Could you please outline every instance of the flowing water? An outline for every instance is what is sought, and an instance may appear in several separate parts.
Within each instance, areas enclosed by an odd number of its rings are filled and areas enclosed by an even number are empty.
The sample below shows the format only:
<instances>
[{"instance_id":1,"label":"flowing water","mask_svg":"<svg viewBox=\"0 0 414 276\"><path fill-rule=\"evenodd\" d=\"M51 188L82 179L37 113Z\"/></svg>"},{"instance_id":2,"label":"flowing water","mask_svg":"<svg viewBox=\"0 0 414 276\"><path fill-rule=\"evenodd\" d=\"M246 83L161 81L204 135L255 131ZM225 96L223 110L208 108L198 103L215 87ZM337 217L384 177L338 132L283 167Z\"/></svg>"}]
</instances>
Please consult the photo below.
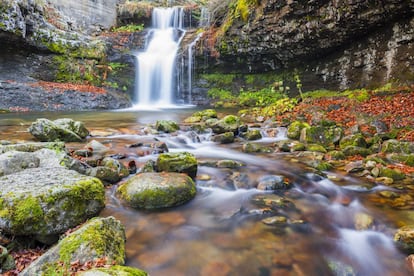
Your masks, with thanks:
<instances>
[{"instance_id":1,"label":"flowing water","mask_svg":"<svg viewBox=\"0 0 414 276\"><path fill-rule=\"evenodd\" d=\"M134 100L136 109L152 107L170 107L174 105L175 94L177 91L175 81L175 65L176 57L179 45L184 33L183 25L184 9L180 7L174 7L172 8L154 8L152 16L152 28L149 34L147 47L144 51L135 53L137 61L136 80Z\"/></svg>"},{"instance_id":2,"label":"flowing water","mask_svg":"<svg viewBox=\"0 0 414 276\"><path fill-rule=\"evenodd\" d=\"M179 207L157 211L143 211L130 208L117 199L115 192L118 184L108 188L106 208L102 211L101 216L114 216L125 225L127 237L127 265L142 268L153 276L162 275L409 275L404 266L404 255L397 250L392 240L393 233L400 223L414 223L414 217L411 210L402 210L385 205L378 192L390 188L369 184L365 180L339 174L330 174L333 180L315 174L309 169L283 153L249 154L241 152L239 142L223 146L209 141L210 133L195 133L189 130L170 135L164 134L154 135L147 131L147 124L153 123L158 119L169 119L180 121L195 110L180 109L161 112L140 111L132 112L95 112L66 114L46 113L17 115L13 114L0 115L0 138L15 141L31 139L26 129L35 118L44 117L50 118L69 117L83 121L96 137L88 139L97 139L111 148L111 153L121 153L129 160L134 160L140 168L149 159L156 159L157 153L141 151L128 145L144 142L165 142L171 151L187 151L195 154L200 163L198 171L197 194L193 200ZM255 188L260 177L265 175L282 175L293 184L293 188L283 191L262 191ZM242 162L242 166L231 169L208 165L224 158ZM283 129L273 129L280 134L267 137L258 142L266 145L285 138ZM283 224L263 223L271 217L284 217L288 221ZM374 220L364 229L359 221L368 215ZM80 148L83 144L69 143L67 148Z\"/></svg>"}]
</instances>

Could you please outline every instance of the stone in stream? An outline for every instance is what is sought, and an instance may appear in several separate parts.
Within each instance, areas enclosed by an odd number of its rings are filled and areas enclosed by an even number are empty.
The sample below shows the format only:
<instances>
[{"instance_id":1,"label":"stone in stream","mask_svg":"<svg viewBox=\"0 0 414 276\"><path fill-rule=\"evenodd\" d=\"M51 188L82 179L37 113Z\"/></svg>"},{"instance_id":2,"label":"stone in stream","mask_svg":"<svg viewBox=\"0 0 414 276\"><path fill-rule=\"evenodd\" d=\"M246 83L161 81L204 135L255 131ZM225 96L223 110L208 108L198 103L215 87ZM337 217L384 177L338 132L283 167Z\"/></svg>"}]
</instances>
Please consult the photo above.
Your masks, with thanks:
<instances>
[{"instance_id":1,"label":"stone in stream","mask_svg":"<svg viewBox=\"0 0 414 276\"><path fill-rule=\"evenodd\" d=\"M196 194L196 188L195 184L191 178L185 174L162 172L164 173L144 173L138 174L130 178L117 189L118 195L134 208L151 209L155 209L172 207L184 204L194 198Z\"/></svg>"},{"instance_id":2,"label":"stone in stream","mask_svg":"<svg viewBox=\"0 0 414 276\"><path fill-rule=\"evenodd\" d=\"M28 169L12 174L0 177L0 229L5 232L15 235L34 235L43 240L44 237L58 235L78 225L88 219L98 214L104 206L105 193L103 185L99 179L82 175L74 171L59 167L51 168L38 168Z\"/></svg>"},{"instance_id":3,"label":"stone in stream","mask_svg":"<svg viewBox=\"0 0 414 276\"><path fill-rule=\"evenodd\" d=\"M84 140L89 133L89 132L86 128L82 122L77 121L67 118L60 119L53 121L43 118L41 118L32 123L28 130L31 134L39 140L43 142L52 142L56 141L73 142L80 142Z\"/></svg>"},{"instance_id":4,"label":"stone in stream","mask_svg":"<svg viewBox=\"0 0 414 276\"><path fill-rule=\"evenodd\" d=\"M176 122L169 120L158 120L156 123L155 127L157 131L161 131L167 133L171 133L176 131L179 130L179 126Z\"/></svg>"},{"instance_id":5,"label":"stone in stream","mask_svg":"<svg viewBox=\"0 0 414 276\"><path fill-rule=\"evenodd\" d=\"M266 175L259 178L258 181L257 189L262 190L278 190L289 189L292 185L292 184L286 181L284 176L278 175Z\"/></svg>"},{"instance_id":6,"label":"stone in stream","mask_svg":"<svg viewBox=\"0 0 414 276\"><path fill-rule=\"evenodd\" d=\"M404 226L398 229L394 236L394 240L401 249L409 254L414 254L414 225L409 225L411 226Z\"/></svg>"},{"instance_id":7,"label":"stone in stream","mask_svg":"<svg viewBox=\"0 0 414 276\"><path fill-rule=\"evenodd\" d=\"M224 133L215 135L211 137L211 141L223 144L226 144L233 143L235 139L234 133L232 132L226 132Z\"/></svg>"},{"instance_id":8,"label":"stone in stream","mask_svg":"<svg viewBox=\"0 0 414 276\"><path fill-rule=\"evenodd\" d=\"M217 121L212 124L211 127L214 133L219 134L227 132L232 132L236 134L238 131L240 124L240 119L236 116L232 115L228 115L224 117L224 118Z\"/></svg>"},{"instance_id":9,"label":"stone in stream","mask_svg":"<svg viewBox=\"0 0 414 276\"><path fill-rule=\"evenodd\" d=\"M258 140L262 138L262 136L260 130L256 129L252 130L249 130L246 132L241 133L240 136L245 139L249 141Z\"/></svg>"},{"instance_id":10,"label":"stone in stream","mask_svg":"<svg viewBox=\"0 0 414 276\"><path fill-rule=\"evenodd\" d=\"M109 157L106 157L101 161L101 165L96 167L88 168L86 171L86 175L96 177L103 181L107 182L112 183L112 184L117 182L123 178L129 175L129 171L127 167L117 160Z\"/></svg>"},{"instance_id":11,"label":"stone in stream","mask_svg":"<svg viewBox=\"0 0 414 276\"><path fill-rule=\"evenodd\" d=\"M98 259L105 259L108 264L123 265L125 261L125 231L123 225L117 220L111 217L105 218L93 218L87 222L78 229L65 237L56 245L50 249L19 274L20 276L41 275L49 275L64 274L70 265L75 262L81 264Z\"/></svg>"},{"instance_id":12,"label":"stone in stream","mask_svg":"<svg viewBox=\"0 0 414 276\"><path fill-rule=\"evenodd\" d=\"M193 154L186 152L180 152L176 153L164 153L159 155L156 162L157 172L171 172L184 173L188 174L191 178L195 179L197 172L197 160Z\"/></svg>"}]
</instances>

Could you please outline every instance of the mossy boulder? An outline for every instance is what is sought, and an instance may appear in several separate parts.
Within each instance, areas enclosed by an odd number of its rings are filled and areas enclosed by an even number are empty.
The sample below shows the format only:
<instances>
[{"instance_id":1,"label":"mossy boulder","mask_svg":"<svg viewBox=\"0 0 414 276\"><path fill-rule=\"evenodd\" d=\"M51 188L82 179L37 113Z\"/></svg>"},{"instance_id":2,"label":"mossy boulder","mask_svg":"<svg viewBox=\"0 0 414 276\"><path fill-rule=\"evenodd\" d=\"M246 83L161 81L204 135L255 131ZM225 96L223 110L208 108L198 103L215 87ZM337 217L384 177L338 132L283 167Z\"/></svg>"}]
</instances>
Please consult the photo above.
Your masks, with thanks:
<instances>
[{"instance_id":1,"label":"mossy boulder","mask_svg":"<svg viewBox=\"0 0 414 276\"><path fill-rule=\"evenodd\" d=\"M379 176L381 177L385 177L393 179L395 181L402 180L405 178L405 174L400 171L396 169L393 169L384 167L380 169Z\"/></svg>"},{"instance_id":2,"label":"mossy boulder","mask_svg":"<svg viewBox=\"0 0 414 276\"><path fill-rule=\"evenodd\" d=\"M310 126L310 125L304 122L298 121L293 121L289 126L287 130L287 137L291 139L298 140L299 140L301 132L303 128L309 128Z\"/></svg>"},{"instance_id":3,"label":"mossy boulder","mask_svg":"<svg viewBox=\"0 0 414 276\"><path fill-rule=\"evenodd\" d=\"M228 115L223 118L215 122L211 125L211 127L214 133L218 134L228 132L232 132L236 134L237 134L240 124L240 118L234 115Z\"/></svg>"},{"instance_id":4,"label":"mossy boulder","mask_svg":"<svg viewBox=\"0 0 414 276\"><path fill-rule=\"evenodd\" d=\"M409 225L411 226L404 226L398 229L394 236L394 240L400 248L409 254L414 254L414 225Z\"/></svg>"},{"instance_id":5,"label":"mossy boulder","mask_svg":"<svg viewBox=\"0 0 414 276\"><path fill-rule=\"evenodd\" d=\"M88 219L98 214L104 206L105 193L103 184L99 179L83 175L71 170L59 167L52 168L39 168L27 169L20 172L0 177L0 229L7 233L15 235L33 235L44 236L60 234L78 225Z\"/></svg>"},{"instance_id":6,"label":"mossy boulder","mask_svg":"<svg viewBox=\"0 0 414 276\"><path fill-rule=\"evenodd\" d=\"M217 118L217 112L213 109L207 109L205 110L199 111L194 113L189 117L184 120L185 123L196 123L206 121L207 119L216 118Z\"/></svg>"},{"instance_id":7,"label":"mossy boulder","mask_svg":"<svg viewBox=\"0 0 414 276\"><path fill-rule=\"evenodd\" d=\"M328 127L322 126L312 126L308 127L302 128L300 136L300 141L304 143L315 144L320 144L327 148L334 148L335 145L338 144L343 134L343 130L341 127L333 126Z\"/></svg>"},{"instance_id":8,"label":"mossy boulder","mask_svg":"<svg viewBox=\"0 0 414 276\"><path fill-rule=\"evenodd\" d=\"M385 141L384 141L381 148L381 152L388 153L398 153L409 154L414 153L414 143L412 142L408 142L400 141L393 139Z\"/></svg>"},{"instance_id":9,"label":"mossy boulder","mask_svg":"<svg viewBox=\"0 0 414 276\"><path fill-rule=\"evenodd\" d=\"M14 259L9 253L6 247L4 247L0 245L0 273L2 273L15 268L15 263Z\"/></svg>"},{"instance_id":10,"label":"mossy boulder","mask_svg":"<svg viewBox=\"0 0 414 276\"><path fill-rule=\"evenodd\" d=\"M351 146L347 146L341 151L347 156L352 156L359 155L365 157L373 153L372 152L370 149L349 145Z\"/></svg>"},{"instance_id":11,"label":"mossy boulder","mask_svg":"<svg viewBox=\"0 0 414 276\"><path fill-rule=\"evenodd\" d=\"M344 137L339 141L339 145L340 149L343 149L348 146L355 146L364 148L367 147L367 143L363 135L359 133L358 134L350 135Z\"/></svg>"},{"instance_id":12,"label":"mossy boulder","mask_svg":"<svg viewBox=\"0 0 414 276\"><path fill-rule=\"evenodd\" d=\"M414 166L414 154L405 154L391 153L393 154L388 154L387 157L389 159L396 162L401 162L409 166Z\"/></svg>"},{"instance_id":13,"label":"mossy boulder","mask_svg":"<svg viewBox=\"0 0 414 276\"><path fill-rule=\"evenodd\" d=\"M176 122L169 120L158 120L156 123L155 127L157 131L161 131L167 133L171 133L176 131L179 130L179 126Z\"/></svg>"},{"instance_id":14,"label":"mossy boulder","mask_svg":"<svg viewBox=\"0 0 414 276\"><path fill-rule=\"evenodd\" d=\"M166 153L160 154L156 161L156 165L158 172L173 172L184 173L188 174L191 178L195 178L197 171L197 160L193 154L186 152L179 152L177 153Z\"/></svg>"},{"instance_id":15,"label":"mossy boulder","mask_svg":"<svg viewBox=\"0 0 414 276\"><path fill-rule=\"evenodd\" d=\"M122 179L124 177L125 177L129 175L129 171L127 167L117 160L109 157L105 157L101 162L101 166L94 167L87 169L86 174L90 176L96 177L103 181L111 183L115 183Z\"/></svg>"},{"instance_id":16,"label":"mossy boulder","mask_svg":"<svg viewBox=\"0 0 414 276\"><path fill-rule=\"evenodd\" d=\"M319 144L309 144L307 145L306 146L306 150L310 151L315 152L327 153L327 150L324 148L325 147Z\"/></svg>"},{"instance_id":17,"label":"mossy boulder","mask_svg":"<svg viewBox=\"0 0 414 276\"><path fill-rule=\"evenodd\" d=\"M224 133L212 136L211 139L214 142L220 143L222 144L226 144L233 143L235 139L234 133L232 132L226 132Z\"/></svg>"},{"instance_id":18,"label":"mossy boulder","mask_svg":"<svg viewBox=\"0 0 414 276\"><path fill-rule=\"evenodd\" d=\"M249 141L258 140L262 138L262 136L260 130L256 129L252 129L254 130L249 130L246 132L241 133L240 136L245 139Z\"/></svg>"},{"instance_id":19,"label":"mossy boulder","mask_svg":"<svg viewBox=\"0 0 414 276\"><path fill-rule=\"evenodd\" d=\"M50 249L19 274L23 276L36 275L64 275L69 274L69 268L71 263L76 261L82 264L97 259L106 258L108 264L124 265L125 256L125 231L123 226L119 221L112 217L105 218L94 218L85 223L84 225L59 241L59 243Z\"/></svg>"},{"instance_id":20,"label":"mossy boulder","mask_svg":"<svg viewBox=\"0 0 414 276\"><path fill-rule=\"evenodd\" d=\"M0 154L11 151L32 152L33 152L37 151L41 149L49 149L53 150L57 152L64 152L65 150L65 143L63 142L28 142L26 143L10 144L4 145L0 145Z\"/></svg>"},{"instance_id":21,"label":"mossy boulder","mask_svg":"<svg viewBox=\"0 0 414 276\"><path fill-rule=\"evenodd\" d=\"M39 158L34 155L33 153L27 152L10 151L0 155L0 176L6 175L18 172L28 168L35 168L39 167L40 162Z\"/></svg>"},{"instance_id":22,"label":"mossy boulder","mask_svg":"<svg viewBox=\"0 0 414 276\"><path fill-rule=\"evenodd\" d=\"M175 173L171 172L167 173L143 173L133 176L120 186L117 191L120 197L128 203L131 207L142 209L155 209L172 207L184 204L194 198L196 194L196 187L194 182L190 177L185 174Z\"/></svg>"},{"instance_id":23,"label":"mossy boulder","mask_svg":"<svg viewBox=\"0 0 414 276\"><path fill-rule=\"evenodd\" d=\"M346 155L341 151L337 151L336 150L332 151L329 151L328 153L328 157L329 155L330 159L335 160L342 160L346 159Z\"/></svg>"},{"instance_id":24,"label":"mossy boulder","mask_svg":"<svg viewBox=\"0 0 414 276\"><path fill-rule=\"evenodd\" d=\"M269 147L264 146L258 143L250 143L250 142L242 145L242 151L245 153L269 153L274 151Z\"/></svg>"},{"instance_id":25,"label":"mossy boulder","mask_svg":"<svg viewBox=\"0 0 414 276\"><path fill-rule=\"evenodd\" d=\"M108 268L96 268L86 271L78 273L75 275L82 276L147 276L148 274L144 271L137 268L124 266L115 265Z\"/></svg>"},{"instance_id":26,"label":"mossy boulder","mask_svg":"<svg viewBox=\"0 0 414 276\"><path fill-rule=\"evenodd\" d=\"M43 142L63 141L66 142L81 142L89 133L82 122L75 121L71 119L66 118L53 121L43 118L41 118L32 123L28 130L31 134L39 140Z\"/></svg>"}]
</instances>

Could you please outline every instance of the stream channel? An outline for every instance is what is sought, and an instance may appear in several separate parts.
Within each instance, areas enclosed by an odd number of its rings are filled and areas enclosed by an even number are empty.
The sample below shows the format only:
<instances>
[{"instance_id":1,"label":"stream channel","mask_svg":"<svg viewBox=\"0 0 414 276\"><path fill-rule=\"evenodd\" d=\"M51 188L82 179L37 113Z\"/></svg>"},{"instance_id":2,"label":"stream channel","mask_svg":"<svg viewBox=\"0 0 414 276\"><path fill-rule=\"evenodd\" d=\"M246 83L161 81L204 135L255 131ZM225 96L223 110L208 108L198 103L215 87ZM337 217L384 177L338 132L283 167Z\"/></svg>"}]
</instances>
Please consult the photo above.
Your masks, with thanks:
<instances>
[{"instance_id":1,"label":"stream channel","mask_svg":"<svg viewBox=\"0 0 414 276\"><path fill-rule=\"evenodd\" d=\"M222 145L209 141L210 132L200 133L181 131L175 134L147 134L147 126L161 119L173 120L180 122L194 112L194 108L162 111L131 111L109 112L2 114L0 122L0 139L16 142L33 140L26 128L37 118L55 119L67 117L84 122L86 126L95 136L87 139L96 139L112 149L109 154L122 154L129 160L134 160L139 168L149 159L156 159L157 153L139 151L130 144L162 141L166 143L170 152L188 151L194 154L199 161L196 197L187 204L174 208L152 212L131 209L118 200L115 194L117 184L107 188L106 208L101 212L101 216L114 216L125 225L127 238L126 247L126 265L138 267L147 271L153 276L162 275L410 275L405 269L404 256L394 245L392 238L401 221L414 223L413 211L394 208L382 204L378 192L388 188L384 186L376 186L366 180L338 173L329 173L329 177L319 176L289 155L282 153L247 154L241 151L242 139L232 144ZM287 190L267 191L255 189L259 179L267 175L281 175L294 186ZM261 126L261 131L268 135L257 142L266 145L285 139L285 129ZM232 160L240 162L243 166L228 168L208 165L220 160ZM68 143L67 149L82 148L84 144Z\"/></svg>"}]
</instances>

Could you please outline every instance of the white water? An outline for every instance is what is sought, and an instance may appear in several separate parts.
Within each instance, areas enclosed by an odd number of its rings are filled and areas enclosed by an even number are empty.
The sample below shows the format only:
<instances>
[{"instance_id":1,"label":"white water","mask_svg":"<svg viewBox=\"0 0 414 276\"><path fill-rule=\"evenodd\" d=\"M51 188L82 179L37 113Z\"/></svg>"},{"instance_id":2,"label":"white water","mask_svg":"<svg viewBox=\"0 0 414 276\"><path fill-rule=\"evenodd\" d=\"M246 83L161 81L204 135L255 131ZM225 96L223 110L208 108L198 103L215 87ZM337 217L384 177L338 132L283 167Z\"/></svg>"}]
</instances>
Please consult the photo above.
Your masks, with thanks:
<instances>
[{"instance_id":1,"label":"white water","mask_svg":"<svg viewBox=\"0 0 414 276\"><path fill-rule=\"evenodd\" d=\"M174 98L175 90L175 61L180 42L184 34L183 25L184 10L180 7L172 8L154 8L152 16L152 21L153 29L146 50L136 54L137 63L134 108L137 109L149 109L175 107Z\"/></svg>"}]
</instances>

